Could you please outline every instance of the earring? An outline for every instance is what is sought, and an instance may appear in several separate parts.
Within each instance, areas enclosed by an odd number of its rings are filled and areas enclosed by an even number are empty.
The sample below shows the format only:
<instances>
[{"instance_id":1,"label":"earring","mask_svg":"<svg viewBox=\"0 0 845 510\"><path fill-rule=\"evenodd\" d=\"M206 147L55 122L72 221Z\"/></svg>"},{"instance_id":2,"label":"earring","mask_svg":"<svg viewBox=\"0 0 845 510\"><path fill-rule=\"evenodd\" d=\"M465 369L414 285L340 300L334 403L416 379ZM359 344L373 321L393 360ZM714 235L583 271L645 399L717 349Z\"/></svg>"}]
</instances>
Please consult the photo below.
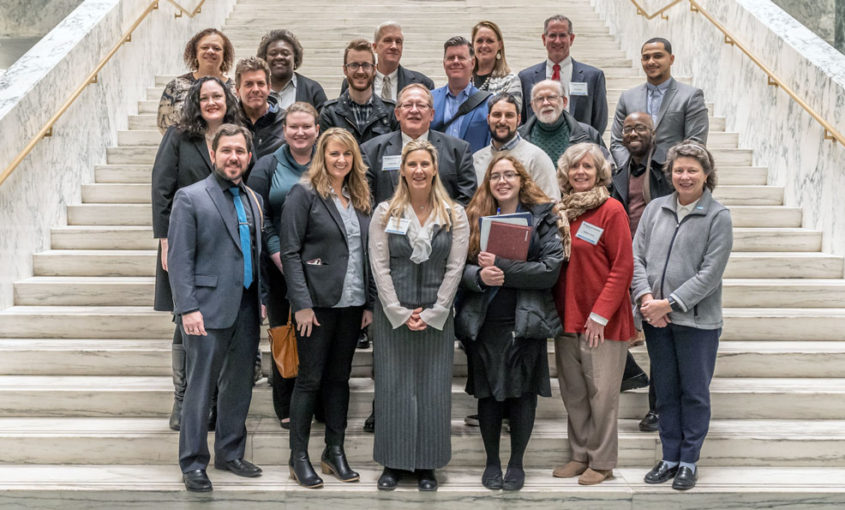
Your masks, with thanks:
<instances>
[{"instance_id":1,"label":"earring","mask_svg":"<svg viewBox=\"0 0 845 510\"><path fill-rule=\"evenodd\" d=\"M501 51L500 51L496 53L496 60L501 60L502 56L501 55Z\"/></svg>"}]
</instances>

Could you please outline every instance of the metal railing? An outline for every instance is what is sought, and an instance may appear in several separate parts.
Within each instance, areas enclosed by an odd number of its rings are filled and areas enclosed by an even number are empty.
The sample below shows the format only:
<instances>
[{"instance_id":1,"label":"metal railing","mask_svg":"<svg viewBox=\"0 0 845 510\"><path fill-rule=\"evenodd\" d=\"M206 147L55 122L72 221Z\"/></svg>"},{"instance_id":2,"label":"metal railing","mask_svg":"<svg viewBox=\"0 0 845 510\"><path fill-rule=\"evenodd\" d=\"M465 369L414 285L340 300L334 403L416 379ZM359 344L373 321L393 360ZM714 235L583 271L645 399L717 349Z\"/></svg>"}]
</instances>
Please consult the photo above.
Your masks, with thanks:
<instances>
[{"instance_id":1,"label":"metal railing","mask_svg":"<svg viewBox=\"0 0 845 510\"><path fill-rule=\"evenodd\" d=\"M44 125L0 175L0 186L8 177L30 153L38 143L44 138L52 136L53 127L58 120L69 108L89 85L97 82L98 74L117 52L124 43L131 42L132 34L146 17L159 7L159 0L152 0L142 13L120 37L118 41L67 99L58 110ZM183 7L173 0L167 0L179 9L175 16L180 18L185 12L191 19L200 12L205 0L201 0L195 8L191 11Z\"/></svg>"},{"instance_id":2,"label":"metal railing","mask_svg":"<svg viewBox=\"0 0 845 510\"><path fill-rule=\"evenodd\" d=\"M705 9L701 6L697 0L687 0L690 5L690 10L703 16L723 34L725 43L736 47L752 60L767 76L768 84L780 88L798 104L824 128L824 140L836 140L845 147L845 137L802 99L767 66L731 33ZM669 9L684 0L675 0L652 14L648 14L637 0L630 0L637 10L637 14L650 20L659 15L664 19L669 19L665 12Z\"/></svg>"}]
</instances>

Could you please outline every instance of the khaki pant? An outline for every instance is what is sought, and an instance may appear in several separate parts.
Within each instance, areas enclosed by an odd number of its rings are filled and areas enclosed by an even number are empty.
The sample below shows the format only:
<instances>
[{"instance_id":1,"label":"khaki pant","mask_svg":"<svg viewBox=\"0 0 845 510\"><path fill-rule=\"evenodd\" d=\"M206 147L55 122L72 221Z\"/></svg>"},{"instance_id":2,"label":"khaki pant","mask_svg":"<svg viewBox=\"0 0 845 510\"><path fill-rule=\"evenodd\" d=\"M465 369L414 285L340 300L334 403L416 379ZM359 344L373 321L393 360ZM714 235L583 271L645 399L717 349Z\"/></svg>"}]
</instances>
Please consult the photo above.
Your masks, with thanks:
<instances>
[{"instance_id":1,"label":"khaki pant","mask_svg":"<svg viewBox=\"0 0 845 510\"><path fill-rule=\"evenodd\" d=\"M620 388L627 350L627 342L606 340L596 348L591 349L584 334L564 334L555 338L555 349L557 370L562 399L568 415L568 437L570 445L571 460L587 464L591 469L608 470L616 467L618 456L618 409Z\"/></svg>"}]
</instances>

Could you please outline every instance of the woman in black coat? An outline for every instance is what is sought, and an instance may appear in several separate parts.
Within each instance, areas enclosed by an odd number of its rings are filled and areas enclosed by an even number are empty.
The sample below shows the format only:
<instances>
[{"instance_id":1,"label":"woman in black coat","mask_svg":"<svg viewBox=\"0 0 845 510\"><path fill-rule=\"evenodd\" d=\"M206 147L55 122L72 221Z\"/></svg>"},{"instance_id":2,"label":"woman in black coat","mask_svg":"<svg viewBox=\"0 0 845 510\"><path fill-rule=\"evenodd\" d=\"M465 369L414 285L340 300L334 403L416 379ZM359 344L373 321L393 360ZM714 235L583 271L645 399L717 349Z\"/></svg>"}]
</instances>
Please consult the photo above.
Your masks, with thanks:
<instances>
[{"instance_id":1,"label":"woman in black coat","mask_svg":"<svg viewBox=\"0 0 845 510\"><path fill-rule=\"evenodd\" d=\"M532 432L538 396L551 396L549 376L547 339L561 333L562 329L551 292L564 259L553 203L536 185L520 162L510 155L500 154L492 160L476 193L466 210L471 230L468 257L463 276L456 323L456 334L467 348L468 364L467 392L478 399L479 424L487 456L486 467L482 476L482 484L489 489L520 490L524 483L523 456ZM480 217L511 213L529 212L533 229L526 262L511 260L481 250ZM506 473L503 478L499 454L502 420L506 415L509 420L511 431L511 454Z\"/></svg>"},{"instance_id":2,"label":"woman in black coat","mask_svg":"<svg viewBox=\"0 0 845 510\"><path fill-rule=\"evenodd\" d=\"M210 156L211 140L216 129L224 123L237 123L238 113L237 100L226 85L216 77L204 77L197 80L189 91L180 123L168 128L160 144L152 170L152 220L154 237L159 240L159 249L157 258L154 309L158 311L173 311L173 301L167 273L167 238L173 197L178 189L202 180L213 171ZM179 430L181 421L181 406L186 384L185 373L185 357L180 330L177 325L174 332L172 348L172 359L174 390L174 401L169 425L172 430Z\"/></svg>"}]
</instances>

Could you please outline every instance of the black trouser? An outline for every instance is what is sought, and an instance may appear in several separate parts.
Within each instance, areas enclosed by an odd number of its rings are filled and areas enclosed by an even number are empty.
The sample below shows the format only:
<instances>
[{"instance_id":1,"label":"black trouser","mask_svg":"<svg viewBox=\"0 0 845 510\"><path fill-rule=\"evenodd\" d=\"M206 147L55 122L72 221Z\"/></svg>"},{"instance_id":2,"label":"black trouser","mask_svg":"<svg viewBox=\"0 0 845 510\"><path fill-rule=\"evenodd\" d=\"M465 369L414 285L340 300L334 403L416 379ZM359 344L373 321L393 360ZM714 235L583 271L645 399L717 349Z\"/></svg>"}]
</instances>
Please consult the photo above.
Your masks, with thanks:
<instances>
[{"instance_id":1,"label":"black trouser","mask_svg":"<svg viewBox=\"0 0 845 510\"><path fill-rule=\"evenodd\" d=\"M246 438L245 422L251 401L254 356L259 340L259 316L256 284L251 289L244 291L237 318L231 327L223 329L206 329L207 336L184 335L183 341L186 353L187 383L183 404L179 444L179 461L182 472L206 468L210 457L207 444L209 403L216 384L219 389L218 410L215 439L215 458L227 461L243 458Z\"/></svg>"},{"instance_id":2,"label":"black trouser","mask_svg":"<svg viewBox=\"0 0 845 510\"><path fill-rule=\"evenodd\" d=\"M299 371L294 388L290 411L291 424L290 445L292 453L307 452L311 423L318 400L318 394L321 393L325 419L325 443L330 446L343 446L349 401L349 381L352 362L360 329L363 306L339 308L314 308L314 313L320 325L313 328L310 337L302 337L297 330L297 344L299 359Z\"/></svg>"},{"instance_id":3,"label":"black trouser","mask_svg":"<svg viewBox=\"0 0 845 510\"><path fill-rule=\"evenodd\" d=\"M628 351L623 376L623 380L631 378L644 373L641 367L635 361L630 351ZM649 412L655 411L656 405L656 397L652 374L652 370L650 368L649 379Z\"/></svg>"}]
</instances>

